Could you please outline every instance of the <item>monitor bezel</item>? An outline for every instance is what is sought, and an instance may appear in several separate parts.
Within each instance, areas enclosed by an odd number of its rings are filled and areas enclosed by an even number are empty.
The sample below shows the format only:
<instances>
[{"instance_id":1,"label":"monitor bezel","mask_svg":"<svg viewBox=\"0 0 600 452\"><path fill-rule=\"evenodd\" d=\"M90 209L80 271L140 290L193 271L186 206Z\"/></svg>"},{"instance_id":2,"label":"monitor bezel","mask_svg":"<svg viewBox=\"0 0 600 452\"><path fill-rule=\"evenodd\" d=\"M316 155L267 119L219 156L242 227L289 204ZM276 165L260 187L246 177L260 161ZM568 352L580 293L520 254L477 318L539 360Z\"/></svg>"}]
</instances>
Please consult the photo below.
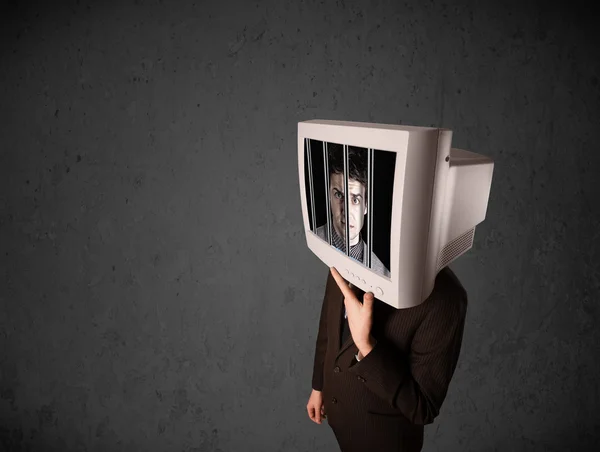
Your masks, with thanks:
<instances>
[{"instance_id":1,"label":"monitor bezel","mask_svg":"<svg viewBox=\"0 0 600 452\"><path fill-rule=\"evenodd\" d=\"M305 183L304 164L304 142L306 138L326 142L330 142L397 153L394 174L390 244L390 277L376 273L334 247L330 246L310 230L305 189L300 191L304 229L309 249L330 267L335 267L344 278L365 290L371 291L378 297L378 288L384 293L397 293L398 278L394 278L400 265L400 253L395 251L400 249L402 204L404 196L404 178L410 134L415 132L434 131L438 129L410 126L400 126L342 121L312 120L298 123L298 160L299 178L301 186Z\"/></svg>"}]
</instances>

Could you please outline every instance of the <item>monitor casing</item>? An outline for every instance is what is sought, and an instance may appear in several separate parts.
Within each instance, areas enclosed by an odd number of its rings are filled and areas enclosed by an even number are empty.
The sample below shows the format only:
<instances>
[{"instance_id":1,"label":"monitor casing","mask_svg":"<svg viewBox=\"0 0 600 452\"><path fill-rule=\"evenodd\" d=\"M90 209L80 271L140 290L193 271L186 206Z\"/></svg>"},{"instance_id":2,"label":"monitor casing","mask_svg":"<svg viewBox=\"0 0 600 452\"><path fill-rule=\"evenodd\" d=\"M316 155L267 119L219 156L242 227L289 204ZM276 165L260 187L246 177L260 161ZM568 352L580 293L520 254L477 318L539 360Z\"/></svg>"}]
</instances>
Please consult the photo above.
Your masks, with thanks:
<instances>
[{"instance_id":1,"label":"monitor casing","mask_svg":"<svg viewBox=\"0 0 600 452\"><path fill-rule=\"evenodd\" d=\"M365 292L373 292L376 298L396 308L409 308L421 304L432 292L436 275L446 266L472 247L476 225L485 219L491 185L494 162L490 158L473 152L451 148L452 133L450 129L328 120L311 120L298 123L298 165L302 214L307 243L310 250L329 267L335 267L345 279ZM396 152L391 221L390 256L390 278L376 273L325 242L310 230L305 185L305 139Z\"/></svg>"}]
</instances>

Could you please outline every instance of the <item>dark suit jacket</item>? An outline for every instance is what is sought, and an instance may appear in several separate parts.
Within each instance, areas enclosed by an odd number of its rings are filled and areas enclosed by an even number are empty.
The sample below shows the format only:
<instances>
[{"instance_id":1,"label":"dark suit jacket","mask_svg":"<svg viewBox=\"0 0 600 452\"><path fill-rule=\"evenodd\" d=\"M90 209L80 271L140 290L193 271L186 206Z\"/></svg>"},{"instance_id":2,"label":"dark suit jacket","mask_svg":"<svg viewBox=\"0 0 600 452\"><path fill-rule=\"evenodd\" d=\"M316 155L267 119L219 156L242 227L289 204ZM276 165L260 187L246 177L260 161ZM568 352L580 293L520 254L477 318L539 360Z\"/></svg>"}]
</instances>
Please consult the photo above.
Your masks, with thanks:
<instances>
[{"instance_id":1,"label":"dark suit jacket","mask_svg":"<svg viewBox=\"0 0 600 452\"><path fill-rule=\"evenodd\" d=\"M342 451L403 452L421 452L423 441L423 426L432 423L440 411L459 357L467 308L466 292L452 271L446 266L437 276L432 294L418 306L398 310L376 299L374 305L372 335L378 342L373 350L358 363L354 357L359 352L351 337L342 345L340 336L344 297L330 272L327 280L316 343L312 387L322 392L328 422L335 434ZM358 297L361 301L363 292L355 288Z\"/></svg>"}]
</instances>

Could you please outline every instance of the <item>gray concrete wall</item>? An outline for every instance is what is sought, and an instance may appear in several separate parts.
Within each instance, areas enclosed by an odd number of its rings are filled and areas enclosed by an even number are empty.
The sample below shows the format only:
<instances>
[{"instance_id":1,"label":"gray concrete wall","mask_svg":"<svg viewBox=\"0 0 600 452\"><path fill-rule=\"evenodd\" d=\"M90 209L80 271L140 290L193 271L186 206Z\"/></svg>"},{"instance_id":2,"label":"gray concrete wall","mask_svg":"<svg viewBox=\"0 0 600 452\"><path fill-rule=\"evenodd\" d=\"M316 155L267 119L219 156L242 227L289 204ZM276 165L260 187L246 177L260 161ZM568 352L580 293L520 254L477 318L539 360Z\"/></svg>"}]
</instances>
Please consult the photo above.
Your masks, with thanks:
<instances>
[{"instance_id":1,"label":"gray concrete wall","mask_svg":"<svg viewBox=\"0 0 600 452\"><path fill-rule=\"evenodd\" d=\"M600 312L600 207L597 199L599 92L598 41L591 14L571 2L560 10L546 3L508 2L450 2L341 1L81 2L3 2L1 32L1 123L0 449L11 451L337 451L332 431L309 421L304 408L310 391L313 350L327 269L307 248L301 222L296 153L296 122L316 118L452 127L455 145L491 156L496 164L487 220L477 229L474 249L452 266L469 291L470 305L460 362L441 413L426 430L425 451L586 451L599 444Z\"/></svg>"}]
</instances>

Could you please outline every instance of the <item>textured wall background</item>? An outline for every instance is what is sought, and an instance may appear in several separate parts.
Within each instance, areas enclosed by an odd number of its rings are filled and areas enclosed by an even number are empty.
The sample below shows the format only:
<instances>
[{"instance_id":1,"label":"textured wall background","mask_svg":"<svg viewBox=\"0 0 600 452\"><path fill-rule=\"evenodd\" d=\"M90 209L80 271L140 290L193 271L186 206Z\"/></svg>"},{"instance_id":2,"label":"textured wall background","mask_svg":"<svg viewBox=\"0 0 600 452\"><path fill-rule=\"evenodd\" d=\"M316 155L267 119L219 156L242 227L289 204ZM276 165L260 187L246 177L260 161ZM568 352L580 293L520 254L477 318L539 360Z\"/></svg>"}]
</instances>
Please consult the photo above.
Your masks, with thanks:
<instances>
[{"instance_id":1,"label":"textured wall background","mask_svg":"<svg viewBox=\"0 0 600 452\"><path fill-rule=\"evenodd\" d=\"M470 303L461 359L440 417L426 429L425 451L588 451L599 445L600 311L600 207L597 200L600 157L596 136L600 110L598 42L592 15L569 1L569 10L527 2L404 2L224 1L212 2L137 1L81 2L3 2L1 17L1 125L0 448L9 451L325 451L338 450L330 428L311 423L306 414L318 317L328 269L307 250L301 223L296 154L296 122L316 118L443 126L454 129L454 145L489 155L497 161L487 219L477 230L475 248L452 266L469 292Z\"/></svg>"}]
</instances>

